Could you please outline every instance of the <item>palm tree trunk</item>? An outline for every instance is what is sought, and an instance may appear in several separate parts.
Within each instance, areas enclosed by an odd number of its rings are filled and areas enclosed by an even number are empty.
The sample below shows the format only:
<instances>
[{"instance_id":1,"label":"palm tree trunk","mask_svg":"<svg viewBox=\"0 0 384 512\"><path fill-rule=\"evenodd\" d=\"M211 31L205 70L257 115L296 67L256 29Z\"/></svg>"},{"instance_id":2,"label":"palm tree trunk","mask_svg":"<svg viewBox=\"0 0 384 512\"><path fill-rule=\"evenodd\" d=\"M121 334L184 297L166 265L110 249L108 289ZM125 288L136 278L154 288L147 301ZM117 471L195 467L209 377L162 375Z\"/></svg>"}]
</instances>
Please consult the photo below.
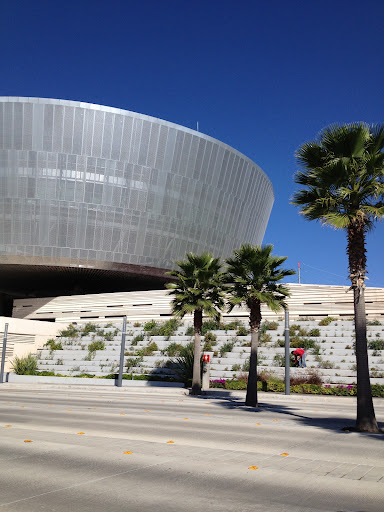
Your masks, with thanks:
<instances>
[{"instance_id":1,"label":"palm tree trunk","mask_svg":"<svg viewBox=\"0 0 384 512\"><path fill-rule=\"evenodd\" d=\"M360 289L354 288L354 304L355 324L356 346L357 380L357 414L356 427L358 431L375 432L379 431L377 422L375 416L372 397L369 373L369 367L367 345L365 308L364 293L364 288Z\"/></svg>"},{"instance_id":2,"label":"palm tree trunk","mask_svg":"<svg viewBox=\"0 0 384 512\"><path fill-rule=\"evenodd\" d=\"M261 320L261 314L260 301L255 300L251 303L250 312L250 319L251 343L250 365L247 388L246 399L245 404L248 406L255 407L258 405L257 392L257 375L258 353L258 345L259 331Z\"/></svg>"},{"instance_id":3,"label":"palm tree trunk","mask_svg":"<svg viewBox=\"0 0 384 512\"><path fill-rule=\"evenodd\" d=\"M379 432L374 410L372 396L369 373L369 366L367 346L365 303L364 291L365 287L366 260L365 249L365 228L363 220L351 224L347 231L350 278L354 295L354 309L356 352L357 380L357 410L356 429L359 431L372 432L376 433Z\"/></svg>"},{"instance_id":4,"label":"palm tree trunk","mask_svg":"<svg viewBox=\"0 0 384 512\"><path fill-rule=\"evenodd\" d=\"M192 388L191 395L201 395L201 341L202 319L202 311L197 309L194 313L194 358L193 369Z\"/></svg>"}]
</instances>

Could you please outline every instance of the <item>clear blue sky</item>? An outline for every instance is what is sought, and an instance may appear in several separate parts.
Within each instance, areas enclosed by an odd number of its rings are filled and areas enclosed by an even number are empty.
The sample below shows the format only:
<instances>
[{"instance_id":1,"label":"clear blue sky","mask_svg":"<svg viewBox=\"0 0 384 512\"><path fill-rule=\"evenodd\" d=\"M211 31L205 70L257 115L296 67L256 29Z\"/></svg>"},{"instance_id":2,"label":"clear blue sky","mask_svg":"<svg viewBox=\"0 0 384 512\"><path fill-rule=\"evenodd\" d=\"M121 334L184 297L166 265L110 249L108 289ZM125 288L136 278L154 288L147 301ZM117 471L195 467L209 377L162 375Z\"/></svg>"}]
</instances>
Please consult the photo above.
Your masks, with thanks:
<instances>
[{"instance_id":1,"label":"clear blue sky","mask_svg":"<svg viewBox=\"0 0 384 512\"><path fill-rule=\"evenodd\" d=\"M346 234L301 219L289 200L295 188L292 177L296 169L294 152L303 142L313 139L322 128L332 123L363 121L370 123L384 123L384 57L384 0L265 1L253 0L92 0L44 1L2 0L0 8L0 95L63 98L113 106L150 115L192 128L199 122L200 131L231 145L258 163L272 180L275 192L275 202L264 242L274 244L276 255L288 256L287 265L296 269L298 260L302 263L302 283L347 284ZM369 286L384 286L383 256L384 250L384 222L367 238Z\"/></svg>"}]
</instances>

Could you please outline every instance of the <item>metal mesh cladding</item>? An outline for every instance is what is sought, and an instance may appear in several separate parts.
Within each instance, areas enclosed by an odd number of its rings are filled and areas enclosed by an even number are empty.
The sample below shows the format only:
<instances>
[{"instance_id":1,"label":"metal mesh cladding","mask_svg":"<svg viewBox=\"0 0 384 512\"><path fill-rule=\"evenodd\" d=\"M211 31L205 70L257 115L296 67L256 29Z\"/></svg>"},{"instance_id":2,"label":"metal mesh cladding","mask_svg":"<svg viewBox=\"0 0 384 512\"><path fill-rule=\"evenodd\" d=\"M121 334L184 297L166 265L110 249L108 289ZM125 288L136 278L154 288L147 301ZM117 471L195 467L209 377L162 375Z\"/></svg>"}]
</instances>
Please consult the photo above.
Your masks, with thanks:
<instances>
[{"instance_id":1,"label":"metal mesh cladding","mask_svg":"<svg viewBox=\"0 0 384 512\"><path fill-rule=\"evenodd\" d=\"M58 265L85 265L98 267L101 262L135 264L164 269L171 268L174 261L184 257L186 251L199 252L207 250L226 258L242 243L261 243L273 203L273 189L268 177L256 164L232 148L208 136L168 122L131 112L78 102L33 98L0 98L0 259L11 261L13 257L40 258L36 263L49 264L53 258Z\"/></svg>"}]
</instances>

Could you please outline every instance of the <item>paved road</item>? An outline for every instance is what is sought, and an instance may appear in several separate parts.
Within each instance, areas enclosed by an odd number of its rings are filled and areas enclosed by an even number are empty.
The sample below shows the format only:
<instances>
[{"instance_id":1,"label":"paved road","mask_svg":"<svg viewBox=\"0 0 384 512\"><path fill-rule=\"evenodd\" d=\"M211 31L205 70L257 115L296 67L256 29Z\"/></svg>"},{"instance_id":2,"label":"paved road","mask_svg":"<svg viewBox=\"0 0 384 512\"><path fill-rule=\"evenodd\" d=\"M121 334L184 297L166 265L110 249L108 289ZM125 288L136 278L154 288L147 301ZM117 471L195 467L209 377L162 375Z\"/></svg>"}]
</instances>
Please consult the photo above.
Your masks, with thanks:
<instances>
[{"instance_id":1,"label":"paved road","mask_svg":"<svg viewBox=\"0 0 384 512\"><path fill-rule=\"evenodd\" d=\"M0 510L24 512L47 511L63 512L180 511L269 511L273 512L348 511L384 512L384 436L342 432L341 427L353 423L356 401L352 398L280 396L261 393L261 407L255 410L241 405L241 398L198 398L186 396L179 390L105 389L47 388L5 384L0 387ZM376 400L376 412L379 420L384 421L384 400Z\"/></svg>"}]
</instances>

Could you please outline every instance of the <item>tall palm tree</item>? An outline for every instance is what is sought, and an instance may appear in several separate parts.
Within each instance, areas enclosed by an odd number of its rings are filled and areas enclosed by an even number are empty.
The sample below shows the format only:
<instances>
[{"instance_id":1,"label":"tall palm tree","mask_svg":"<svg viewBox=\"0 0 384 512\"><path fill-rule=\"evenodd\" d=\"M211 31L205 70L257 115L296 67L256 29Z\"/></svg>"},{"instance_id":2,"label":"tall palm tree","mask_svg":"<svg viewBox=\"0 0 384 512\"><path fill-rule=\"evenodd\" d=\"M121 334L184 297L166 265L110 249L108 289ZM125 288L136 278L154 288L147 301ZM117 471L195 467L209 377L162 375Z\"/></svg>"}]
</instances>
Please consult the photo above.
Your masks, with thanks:
<instances>
[{"instance_id":1,"label":"tall palm tree","mask_svg":"<svg viewBox=\"0 0 384 512\"><path fill-rule=\"evenodd\" d=\"M192 395L201 394L201 371L200 367L201 349L201 334L203 317L203 313L208 316L220 320L220 312L224 306L224 294L222 290L222 276L220 260L205 252L200 255L195 255L187 252L185 260L177 262L179 269L168 272L169 275L175 278L175 282L167 283L167 288L171 290L168 294L173 295L171 304L174 315L181 318L187 314L193 312L194 318L194 360L192 386Z\"/></svg>"},{"instance_id":2,"label":"tall palm tree","mask_svg":"<svg viewBox=\"0 0 384 512\"><path fill-rule=\"evenodd\" d=\"M226 260L227 268L225 280L229 284L228 292L230 297L229 302L230 311L237 305L245 305L250 311L249 321L251 336L251 346L250 363L246 399L246 405L256 407L257 403L257 366L259 330L262 318L261 311L261 305L265 303L274 313L286 307L285 299L289 294L289 290L278 282L287 276L295 274L294 270L286 270L279 267L287 258L270 255L273 249L273 245L266 245L262 247L245 244L240 249L235 251L233 257Z\"/></svg>"},{"instance_id":3,"label":"tall palm tree","mask_svg":"<svg viewBox=\"0 0 384 512\"><path fill-rule=\"evenodd\" d=\"M293 194L292 203L300 208L300 212L307 220L317 220L334 228L345 230L347 237L347 250L349 266L349 276L353 292L356 346L357 378L357 412L356 429L360 431L379 432L374 411L370 384L367 345L365 305L364 295L366 270L366 252L365 245L366 233L373 228L375 220L384 218L384 125L372 126L362 123L344 125L334 125L324 129L320 134L317 141L303 144L296 152L296 156L303 170L296 173L295 182L304 187Z\"/></svg>"}]
</instances>

